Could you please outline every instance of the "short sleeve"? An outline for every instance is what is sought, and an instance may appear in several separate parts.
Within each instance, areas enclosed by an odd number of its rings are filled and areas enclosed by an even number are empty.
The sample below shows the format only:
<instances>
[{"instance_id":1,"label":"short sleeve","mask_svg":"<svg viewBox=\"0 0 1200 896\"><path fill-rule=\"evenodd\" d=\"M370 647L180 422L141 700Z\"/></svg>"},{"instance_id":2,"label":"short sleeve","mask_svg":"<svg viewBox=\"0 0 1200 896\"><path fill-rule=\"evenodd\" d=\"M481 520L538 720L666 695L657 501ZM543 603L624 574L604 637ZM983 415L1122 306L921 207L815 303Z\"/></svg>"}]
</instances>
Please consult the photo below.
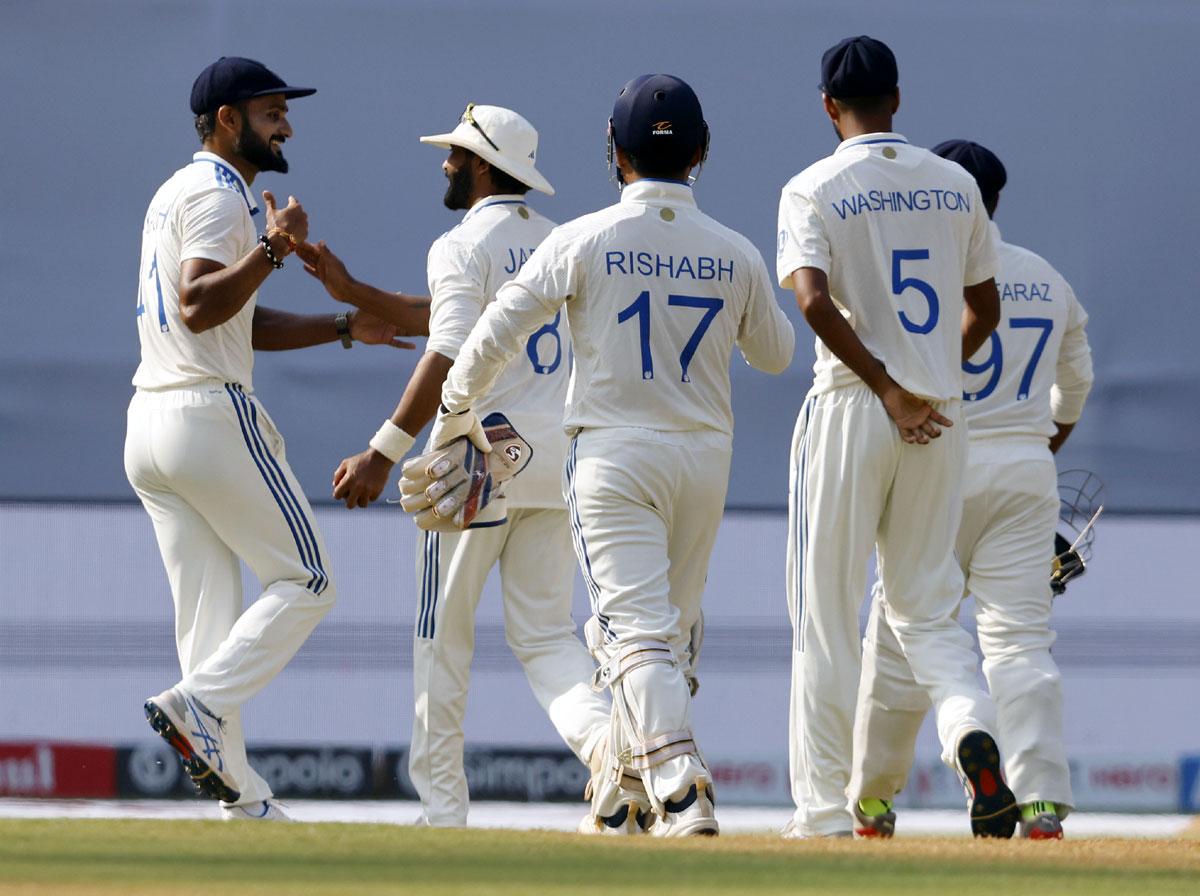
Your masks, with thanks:
<instances>
[{"instance_id":1,"label":"short sleeve","mask_svg":"<svg viewBox=\"0 0 1200 896\"><path fill-rule=\"evenodd\" d=\"M964 286L973 286L995 277L999 269L999 264L994 235L990 223L978 186L972 180L972 221L966 262L964 270Z\"/></svg>"},{"instance_id":2,"label":"short sleeve","mask_svg":"<svg viewBox=\"0 0 1200 896\"><path fill-rule=\"evenodd\" d=\"M214 188L187 197L182 205L179 218L181 239L180 262L190 259L207 259L229 267L241 258L245 228L249 224L246 204L239 194L227 189Z\"/></svg>"},{"instance_id":3,"label":"short sleeve","mask_svg":"<svg viewBox=\"0 0 1200 896\"><path fill-rule=\"evenodd\" d=\"M779 208L777 243L777 276L780 286L786 289L792 287L792 274L801 267L812 267L823 271L828 275L831 265L830 244L825 226L811 197L789 185L782 191Z\"/></svg>"},{"instance_id":4,"label":"short sleeve","mask_svg":"<svg viewBox=\"0 0 1200 896\"><path fill-rule=\"evenodd\" d=\"M467 336L479 318L489 299L485 292L486 274L472 248L444 237L434 242L429 251L427 261L428 284L431 298L428 349L455 360Z\"/></svg>"}]
</instances>

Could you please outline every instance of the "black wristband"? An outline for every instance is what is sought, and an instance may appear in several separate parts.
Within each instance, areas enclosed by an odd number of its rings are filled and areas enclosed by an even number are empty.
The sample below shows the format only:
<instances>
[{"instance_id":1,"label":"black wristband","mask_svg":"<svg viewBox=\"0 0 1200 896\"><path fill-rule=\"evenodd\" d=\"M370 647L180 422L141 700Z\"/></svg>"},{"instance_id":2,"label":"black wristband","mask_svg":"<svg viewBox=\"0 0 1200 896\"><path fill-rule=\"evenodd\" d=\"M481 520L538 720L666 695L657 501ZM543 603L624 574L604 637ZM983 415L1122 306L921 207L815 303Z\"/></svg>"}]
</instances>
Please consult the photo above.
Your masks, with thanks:
<instances>
[{"instance_id":1,"label":"black wristband","mask_svg":"<svg viewBox=\"0 0 1200 896\"><path fill-rule=\"evenodd\" d=\"M283 267L283 261L277 258L270 244L269 238L265 233L259 237L259 242L263 247L266 256L274 268L278 269Z\"/></svg>"},{"instance_id":2,"label":"black wristband","mask_svg":"<svg viewBox=\"0 0 1200 896\"><path fill-rule=\"evenodd\" d=\"M335 322L337 333L344 349L350 349L354 343L350 333L349 322L349 317L347 312L341 312L335 316Z\"/></svg>"}]
</instances>

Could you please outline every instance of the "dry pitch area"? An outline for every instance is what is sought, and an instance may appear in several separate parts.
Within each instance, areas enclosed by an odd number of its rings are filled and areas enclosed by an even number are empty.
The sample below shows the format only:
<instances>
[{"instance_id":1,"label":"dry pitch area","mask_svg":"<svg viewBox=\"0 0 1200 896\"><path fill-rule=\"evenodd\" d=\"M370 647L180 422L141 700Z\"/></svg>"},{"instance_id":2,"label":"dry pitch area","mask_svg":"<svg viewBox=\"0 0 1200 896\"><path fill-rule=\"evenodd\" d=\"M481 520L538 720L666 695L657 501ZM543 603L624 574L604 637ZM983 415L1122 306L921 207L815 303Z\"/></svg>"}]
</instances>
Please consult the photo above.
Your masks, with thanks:
<instances>
[{"instance_id":1,"label":"dry pitch area","mask_svg":"<svg viewBox=\"0 0 1200 896\"><path fill-rule=\"evenodd\" d=\"M684 841L590 839L562 833L483 830L435 830L389 825L301 824L258 825L192 821L60 820L0 820L0 896L12 894L171 894L177 896L223 892L242 894L517 894L535 896L633 893L674 894L876 893L880 894L1039 893L1135 894L1200 893L1200 839L1166 840L1083 839L1049 843L969 841L963 838L903 838L892 841L783 841L767 834Z\"/></svg>"}]
</instances>

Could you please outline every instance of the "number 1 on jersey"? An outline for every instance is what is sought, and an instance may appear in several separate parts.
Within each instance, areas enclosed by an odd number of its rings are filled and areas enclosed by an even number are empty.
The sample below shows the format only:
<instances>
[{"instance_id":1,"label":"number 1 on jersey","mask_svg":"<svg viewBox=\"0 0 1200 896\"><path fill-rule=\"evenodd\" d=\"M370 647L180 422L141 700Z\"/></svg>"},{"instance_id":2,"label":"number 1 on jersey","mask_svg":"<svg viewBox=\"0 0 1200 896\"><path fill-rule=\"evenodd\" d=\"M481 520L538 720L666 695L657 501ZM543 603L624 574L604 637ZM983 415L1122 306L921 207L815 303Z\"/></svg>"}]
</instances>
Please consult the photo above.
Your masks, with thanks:
<instances>
[{"instance_id":1,"label":"number 1 on jersey","mask_svg":"<svg viewBox=\"0 0 1200 896\"><path fill-rule=\"evenodd\" d=\"M653 379L653 361L650 348L650 317L649 290L643 290L630 306L618 313L618 324L623 323L634 316L638 317L639 334L642 368L642 379L647 380Z\"/></svg>"}]
</instances>

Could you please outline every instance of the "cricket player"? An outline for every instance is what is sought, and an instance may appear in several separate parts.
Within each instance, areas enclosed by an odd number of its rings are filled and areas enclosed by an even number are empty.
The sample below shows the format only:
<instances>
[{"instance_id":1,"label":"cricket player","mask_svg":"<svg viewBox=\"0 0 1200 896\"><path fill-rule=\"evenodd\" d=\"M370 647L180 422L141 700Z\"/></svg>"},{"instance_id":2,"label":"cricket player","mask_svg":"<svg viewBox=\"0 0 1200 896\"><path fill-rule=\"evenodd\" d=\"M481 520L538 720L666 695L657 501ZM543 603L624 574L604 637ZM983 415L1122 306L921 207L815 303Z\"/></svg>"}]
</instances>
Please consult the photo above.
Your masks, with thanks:
<instances>
[{"instance_id":1,"label":"cricket player","mask_svg":"<svg viewBox=\"0 0 1200 896\"><path fill-rule=\"evenodd\" d=\"M618 204L555 228L473 328L447 377L431 442L439 446L467 433L482 449L477 414L494 383L535 332L558 321L565 306L575 360L564 419L570 441L563 486L571 517L575 547L595 614L584 628L597 661L596 686L613 691L612 720L590 784L591 811L579 829L587 833L717 834L711 778L690 727L690 701L706 569L723 510L732 448L729 361L735 343L753 366L775 374L788 366L794 347L793 329L776 302L763 259L749 241L698 211L688 175L705 157L709 137L699 100L688 84L670 75L644 75L622 87L610 118L609 141L623 188Z\"/></svg>"},{"instance_id":2,"label":"cricket player","mask_svg":"<svg viewBox=\"0 0 1200 896\"><path fill-rule=\"evenodd\" d=\"M264 234L258 235L253 221L260 211L250 188L258 171L288 171L281 145L292 136L287 101L316 91L290 86L256 60L224 56L197 77L189 100L203 148L155 193L145 217L136 312L142 359L134 377L124 457L127 475L152 520L174 600L182 681L144 703L148 721L177 750L201 793L221 800L223 818L283 819L266 783L247 763L239 709L284 667L335 601L328 552L305 498L286 461L283 439L252 389L253 350L283 350L343 340L398 345L397 328L361 312L302 316L257 305L257 289L307 235L307 214L294 197L281 209L266 191ZM263 593L244 613L239 559L245 562L263 585ZM411 332L423 332L426 311L410 308Z\"/></svg>"},{"instance_id":3,"label":"cricket player","mask_svg":"<svg viewBox=\"0 0 1200 896\"><path fill-rule=\"evenodd\" d=\"M975 660L969 637L954 619L963 581L952 554L961 511L966 435L961 408L961 363L988 339L999 317L995 249L979 189L963 169L913 145L891 128L899 99L896 59L886 44L866 36L845 39L822 55L823 106L842 141L834 154L809 167L786 184L780 200L777 267L780 284L793 290L800 308L817 337L815 380L798 417L792 447L787 586L794 629L790 761L796 811L785 837L851 836L853 823L848 796L854 710L861 658L858 618L870 555L875 548L887 597L880 604L921 687L935 705L944 761L958 769L970 792L971 829L980 836L1011 836L1016 823L1015 800L1001 780L994 705L975 679Z\"/></svg>"},{"instance_id":4,"label":"cricket player","mask_svg":"<svg viewBox=\"0 0 1200 896\"><path fill-rule=\"evenodd\" d=\"M437 826L466 826L468 814L468 786L463 763L463 728L474 643L475 613L488 573L500 564L507 641L523 667L536 698L569 748L586 764L608 727L609 702L589 687L595 664L576 635L571 610L575 568L568 515L560 484L567 444L561 424L571 362L566 351L566 324L558 314L524 341L522 355L475 405L483 415L499 410L536 449L522 475L505 485L507 501L493 502L464 533L424 532L417 553L418 610L414 634L414 721L408 771L422 804L421 823ZM333 495L350 507L365 506L381 493L393 468L437 410L444 380L466 337L503 284L517 274L554 225L525 201L531 188L552 196L555 190L535 166L539 134L525 118L506 108L470 103L453 132L421 138L422 142L450 150L442 168L449 182L444 202L449 209L467 212L460 223L433 243L428 256L428 283L433 302L427 348L396 409L362 453L344 460L335 473ZM313 270L335 295L365 288L342 275L344 267L323 244Z\"/></svg>"},{"instance_id":5,"label":"cricket player","mask_svg":"<svg viewBox=\"0 0 1200 896\"><path fill-rule=\"evenodd\" d=\"M1006 756L1005 775L1021 806L1020 836L1033 839L1061 839L1063 818L1074 806L1063 742L1062 693L1059 670L1049 651L1055 637L1050 627L1051 596L1049 565L1059 508L1054 456L1080 416L1093 380L1091 355L1085 331L1087 316L1064 278L1039 255L1002 241L995 223L990 224L998 250L1002 322L983 347L966 364L965 415L969 425L969 449L962 519L955 548L969 594L974 595L983 669L998 710L998 738ZM911 765L917 733L930 703L925 691L917 685L882 609L887 589L874 600L864 648L851 787L859 834L890 837L896 822L890 799L902 790ZM1008 175L994 153L975 143L955 139L935 146L933 153L962 165L977 181L989 217L993 217Z\"/></svg>"}]
</instances>

